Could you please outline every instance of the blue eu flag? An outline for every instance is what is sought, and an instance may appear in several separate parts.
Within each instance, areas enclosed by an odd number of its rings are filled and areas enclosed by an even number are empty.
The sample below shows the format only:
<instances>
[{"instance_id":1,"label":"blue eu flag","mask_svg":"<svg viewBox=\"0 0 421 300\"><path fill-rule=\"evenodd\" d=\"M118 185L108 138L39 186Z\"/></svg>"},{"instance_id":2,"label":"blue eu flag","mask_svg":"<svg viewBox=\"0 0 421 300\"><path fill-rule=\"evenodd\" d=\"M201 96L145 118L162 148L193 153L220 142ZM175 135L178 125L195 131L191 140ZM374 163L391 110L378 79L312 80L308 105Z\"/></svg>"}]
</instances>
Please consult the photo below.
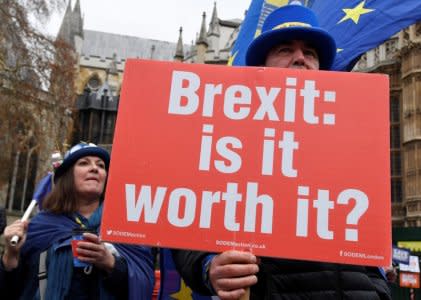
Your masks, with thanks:
<instances>
[{"instance_id":1,"label":"blue eu flag","mask_svg":"<svg viewBox=\"0 0 421 300\"><path fill-rule=\"evenodd\" d=\"M382 43L396 33L421 19L421 0L415 0L306 0L252 0L249 10L243 23L236 42L231 53L230 65L245 65L245 52L248 46L255 36L259 35L261 27L266 16L276 8L293 3L300 3L312 9L318 17L321 27L328 31L335 39L337 46L337 55L332 70L350 70L362 54Z\"/></svg>"},{"instance_id":2,"label":"blue eu flag","mask_svg":"<svg viewBox=\"0 0 421 300\"><path fill-rule=\"evenodd\" d=\"M236 65L240 66L245 65L245 56L246 50L248 46L253 39L260 34L261 24L264 19L268 13L263 11L263 4L266 2L263 0L252 0L252 1L246 15L245 19L241 25L239 34L231 52L231 55L229 60L228 65ZM275 7L268 11L272 11Z\"/></svg>"},{"instance_id":3,"label":"blue eu flag","mask_svg":"<svg viewBox=\"0 0 421 300\"><path fill-rule=\"evenodd\" d=\"M49 172L47 175L40 180L35 189L32 199L37 201L38 206L41 211L42 208L42 201L52 189L53 181L52 176L53 172Z\"/></svg>"},{"instance_id":4,"label":"blue eu flag","mask_svg":"<svg viewBox=\"0 0 421 300\"><path fill-rule=\"evenodd\" d=\"M161 300L215 300L220 298L214 296L204 296L194 292L187 286L176 269L173 261L170 249L164 248L160 248L160 262L161 282L158 299ZM198 276L201 276L201 270L198 270Z\"/></svg>"},{"instance_id":5,"label":"blue eu flag","mask_svg":"<svg viewBox=\"0 0 421 300\"><path fill-rule=\"evenodd\" d=\"M396 33L421 19L421 0L367 0L363 1L359 0L332 0L328 1L316 0L311 7L314 12L318 15L321 27L328 31L335 39L337 46L337 56L333 66L333 70L350 70L360 55L379 45Z\"/></svg>"}]
</instances>

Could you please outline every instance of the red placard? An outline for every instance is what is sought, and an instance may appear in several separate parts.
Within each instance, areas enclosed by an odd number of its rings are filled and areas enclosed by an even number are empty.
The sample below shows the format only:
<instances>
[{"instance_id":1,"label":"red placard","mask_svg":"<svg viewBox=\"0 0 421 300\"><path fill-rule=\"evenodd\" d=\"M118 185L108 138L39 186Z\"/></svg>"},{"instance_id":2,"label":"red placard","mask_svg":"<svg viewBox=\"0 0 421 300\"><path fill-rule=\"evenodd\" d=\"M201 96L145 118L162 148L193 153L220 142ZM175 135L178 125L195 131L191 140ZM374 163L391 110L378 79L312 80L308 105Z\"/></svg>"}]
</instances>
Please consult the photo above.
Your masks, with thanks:
<instances>
[{"instance_id":1,"label":"red placard","mask_svg":"<svg viewBox=\"0 0 421 300\"><path fill-rule=\"evenodd\" d=\"M420 274L418 273L402 272L401 271L399 275L400 283L400 287L413 288L420 288Z\"/></svg>"},{"instance_id":2,"label":"red placard","mask_svg":"<svg viewBox=\"0 0 421 300\"><path fill-rule=\"evenodd\" d=\"M130 60L126 64L112 155L101 233L103 239L110 241L202 250L221 251L229 249L251 249L256 255L369 265L390 265L391 251L388 78L384 75L297 70L258 67L252 68Z\"/></svg>"}]
</instances>

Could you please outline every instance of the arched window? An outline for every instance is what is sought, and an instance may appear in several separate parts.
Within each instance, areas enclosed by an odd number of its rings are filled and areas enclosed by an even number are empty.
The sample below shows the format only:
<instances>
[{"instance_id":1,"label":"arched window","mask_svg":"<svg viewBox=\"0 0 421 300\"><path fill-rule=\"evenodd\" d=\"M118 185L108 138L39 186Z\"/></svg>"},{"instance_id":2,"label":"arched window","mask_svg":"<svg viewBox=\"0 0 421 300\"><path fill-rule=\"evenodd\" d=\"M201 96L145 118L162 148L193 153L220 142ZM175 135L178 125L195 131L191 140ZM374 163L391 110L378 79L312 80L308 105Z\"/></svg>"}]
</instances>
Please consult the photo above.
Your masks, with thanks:
<instances>
[{"instance_id":1,"label":"arched window","mask_svg":"<svg viewBox=\"0 0 421 300\"><path fill-rule=\"evenodd\" d=\"M100 79L98 75L99 74L93 74L89 79L86 85L86 87L93 91L97 91L99 89L102 84Z\"/></svg>"}]
</instances>

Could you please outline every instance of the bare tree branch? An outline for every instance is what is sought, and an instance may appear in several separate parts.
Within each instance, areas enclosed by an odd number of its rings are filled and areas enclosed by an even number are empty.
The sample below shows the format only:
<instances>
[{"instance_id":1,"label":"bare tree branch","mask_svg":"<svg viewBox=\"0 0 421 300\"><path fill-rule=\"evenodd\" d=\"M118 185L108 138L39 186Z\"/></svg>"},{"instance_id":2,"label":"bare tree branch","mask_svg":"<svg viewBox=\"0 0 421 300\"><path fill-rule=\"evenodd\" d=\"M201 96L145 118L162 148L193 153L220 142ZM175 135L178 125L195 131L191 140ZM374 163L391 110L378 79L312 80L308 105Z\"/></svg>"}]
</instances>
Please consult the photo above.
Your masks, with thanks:
<instances>
[{"instance_id":1,"label":"bare tree branch","mask_svg":"<svg viewBox=\"0 0 421 300\"><path fill-rule=\"evenodd\" d=\"M13 162L14 154L23 152L36 147L37 151L50 151L54 149L46 149L44 141L53 139L55 145L62 145L67 134L66 129L56 124L65 124L65 112L72 110L75 97L74 81L76 60L74 49L63 41L57 41L38 30L36 26L29 21L32 15L38 22L47 22L53 13L62 10L67 2L63 0L0 0L0 146L0 164L3 168L0 172L0 196L3 187L8 184Z\"/></svg>"}]
</instances>

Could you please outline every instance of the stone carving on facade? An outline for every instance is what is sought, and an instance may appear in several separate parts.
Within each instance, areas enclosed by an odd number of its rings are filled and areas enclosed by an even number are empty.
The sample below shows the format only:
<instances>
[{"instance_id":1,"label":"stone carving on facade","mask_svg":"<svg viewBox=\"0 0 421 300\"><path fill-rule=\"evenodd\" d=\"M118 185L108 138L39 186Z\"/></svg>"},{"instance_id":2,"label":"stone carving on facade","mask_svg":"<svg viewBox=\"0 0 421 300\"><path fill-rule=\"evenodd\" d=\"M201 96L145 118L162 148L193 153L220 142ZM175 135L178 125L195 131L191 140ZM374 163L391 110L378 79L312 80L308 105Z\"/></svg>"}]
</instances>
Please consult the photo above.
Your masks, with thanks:
<instances>
[{"instance_id":1,"label":"stone carving on facade","mask_svg":"<svg viewBox=\"0 0 421 300\"><path fill-rule=\"evenodd\" d=\"M415 25L415 34L417 38L421 38L421 23L419 23Z\"/></svg>"},{"instance_id":2,"label":"stone carving on facade","mask_svg":"<svg viewBox=\"0 0 421 300\"><path fill-rule=\"evenodd\" d=\"M361 70L362 69L366 69L367 67L367 54L363 54L360 58L358 62L355 67L355 69Z\"/></svg>"},{"instance_id":3,"label":"stone carving on facade","mask_svg":"<svg viewBox=\"0 0 421 300\"><path fill-rule=\"evenodd\" d=\"M409 29L404 29L402 32L402 42L401 46L402 48L409 45L410 41L410 38Z\"/></svg>"},{"instance_id":4,"label":"stone carving on facade","mask_svg":"<svg viewBox=\"0 0 421 300\"><path fill-rule=\"evenodd\" d=\"M376 47L374 50L374 65L378 64L380 61L380 47Z\"/></svg>"},{"instance_id":5,"label":"stone carving on facade","mask_svg":"<svg viewBox=\"0 0 421 300\"><path fill-rule=\"evenodd\" d=\"M385 45L386 59L391 59L395 58L398 51L398 40L395 38L394 37L393 39L386 41L384 45Z\"/></svg>"}]
</instances>

